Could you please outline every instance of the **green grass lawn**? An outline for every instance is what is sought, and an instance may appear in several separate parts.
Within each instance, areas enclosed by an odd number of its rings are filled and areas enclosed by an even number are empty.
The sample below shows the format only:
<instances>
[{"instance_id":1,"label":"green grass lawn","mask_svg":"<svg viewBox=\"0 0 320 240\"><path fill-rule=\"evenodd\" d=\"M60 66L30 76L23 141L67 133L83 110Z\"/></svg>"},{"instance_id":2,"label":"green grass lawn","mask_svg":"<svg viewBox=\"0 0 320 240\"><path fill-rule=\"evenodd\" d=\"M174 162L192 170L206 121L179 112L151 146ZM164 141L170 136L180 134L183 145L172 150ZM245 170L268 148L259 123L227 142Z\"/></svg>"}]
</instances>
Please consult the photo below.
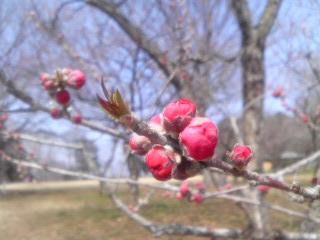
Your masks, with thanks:
<instances>
[{"instance_id":1,"label":"green grass lawn","mask_svg":"<svg viewBox=\"0 0 320 240\"><path fill-rule=\"evenodd\" d=\"M28 194L17 194L4 197L0 197L0 240L13 239L17 240L28 239L37 240L66 239L70 240L99 239L151 239L153 235L130 219L119 210L114 207L107 194L101 194L94 190L75 190L68 191ZM149 205L143 207L139 212L145 217L156 222L190 224L214 228L221 227L241 228L246 226L247 221L242 210L232 202L219 198L207 200L201 204L178 200L174 198L166 199L161 198L162 191L158 191L151 197ZM273 229L280 229L290 231L298 231L301 219L273 211L270 211L270 222ZM303 212L306 206L292 203L280 196L285 194L273 189L267 197L269 202L279 204ZM119 194L126 203L130 203L130 196L126 188L120 188ZM163 236L157 239L199 239L194 237L170 236Z\"/></svg>"}]
</instances>

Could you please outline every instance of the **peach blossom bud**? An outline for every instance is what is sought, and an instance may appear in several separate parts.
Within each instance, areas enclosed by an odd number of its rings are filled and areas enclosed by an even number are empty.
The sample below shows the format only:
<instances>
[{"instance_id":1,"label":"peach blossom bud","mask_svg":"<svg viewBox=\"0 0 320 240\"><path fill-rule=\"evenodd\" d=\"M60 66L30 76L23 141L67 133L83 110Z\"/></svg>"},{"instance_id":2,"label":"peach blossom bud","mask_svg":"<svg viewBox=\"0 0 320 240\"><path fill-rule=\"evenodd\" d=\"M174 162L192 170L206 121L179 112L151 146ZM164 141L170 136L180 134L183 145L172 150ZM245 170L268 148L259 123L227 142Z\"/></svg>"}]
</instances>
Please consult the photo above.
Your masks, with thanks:
<instances>
[{"instance_id":1,"label":"peach blossom bud","mask_svg":"<svg viewBox=\"0 0 320 240\"><path fill-rule=\"evenodd\" d=\"M180 186L180 193L181 193L183 197L187 195L188 195L189 191L188 185L187 181L183 181Z\"/></svg>"},{"instance_id":2,"label":"peach blossom bud","mask_svg":"<svg viewBox=\"0 0 320 240\"><path fill-rule=\"evenodd\" d=\"M244 146L236 144L231 154L231 160L235 167L236 167L241 170L244 167L250 162L252 155L252 151L250 147L251 146Z\"/></svg>"},{"instance_id":3,"label":"peach blossom bud","mask_svg":"<svg viewBox=\"0 0 320 240\"><path fill-rule=\"evenodd\" d=\"M56 88L55 81L53 80L45 80L43 83L44 88L49 91L55 90Z\"/></svg>"},{"instance_id":4,"label":"peach blossom bud","mask_svg":"<svg viewBox=\"0 0 320 240\"><path fill-rule=\"evenodd\" d=\"M163 146L158 145L154 145L154 147L147 153L146 158L146 163L148 168L154 177L156 179L160 181L165 181L171 179L172 174L174 170L176 168L175 155L177 154L172 151L167 149Z\"/></svg>"},{"instance_id":5,"label":"peach blossom bud","mask_svg":"<svg viewBox=\"0 0 320 240\"><path fill-rule=\"evenodd\" d=\"M180 145L183 151L184 156L190 159L201 161L202 160L206 160L213 156L218 140L218 131L214 123L208 118L196 117L191 122L183 131L179 136Z\"/></svg>"},{"instance_id":6,"label":"peach blossom bud","mask_svg":"<svg viewBox=\"0 0 320 240\"><path fill-rule=\"evenodd\" d=\"M196 182L195 184L198 190L200 191L204 191L205 189L205 187L203 183L201 182Z\"/></svg>"},{"instance_id":7,"label":"peach blossom bud","mask_svg":"<svg viewBox=\"0 0 320 240\"><path fill-rule=\"evenodd\" d=\"M304 123L308 123L309 121L309 116L306 114L301 114L301 116L300 116L302 120Z\"/></svg>"},{"instance_id":8,"label":"peach blossom bud","mask_svg":"<svg viewBox=\"0 0 320 240\"><path fill-rule=\"evenodd\" d=\"M59 119L62 115L61 111L59 109L55 108L52 109L50 114L52 118L57 119Z\"/></svg>"},{"instance_id":9,"label":"peach blossom bud","mask_svg":"<svg viewBox=\"0 0 320 240\"><path fill-rule=\"evenodd\" d=\"M22 144L19 144L18 146L18 150L23 150L24 148Z\"/></svg>"},{"instance_id":10,"label":"peach blossom bud","mask_svg":"<svg viewBox=\"0 0 320 240\"><path fill-rule=\"evenodd\" d=\"M167 191L163 193L162 196L163 198L167 198L171 197L171 192L169 191Z\"/></svg>"},{"instance_id":11,"label":"peach blossom bud","mask_svg":"<svg viewBox=\"0 0 320 240\"><path fill-rule=\"evenodd\" d=\"M226 184L219 187L219 190L227 190L232 188L233 187L231 183L226 183Z\"/></svg>"},{"instance_id":12,"label":"peach blossom bud","mask_svg":"<svg viewBox=\"0 0 320 240\"><path fill-rule=\"evenodd\" d=\"M148 124L150 128L158 132L163 132L164 130L162 126L161 116L160 115L156 115L154 116L150 119L150 120Z\"/></svg>"},{"instance_id":13,"label":"peach blossom bud","mask_svg":"<svg viewBox=\"0 0 320 240\"><path fill-rule=\"evenodd\" d=\"M80 124L82 120L82 118L80 114L76 114L72 117L72 121L76 124Z\"/></svg>"},{"instance_id":14,"label":"peach blossom bud","mask_svg":"<svg viewBox=\"0 0 320 240\"><path fill-rule=\"evenodd\" d=\"M57 92L55 96L58 103L64 106L68 105L70 101L70 95L68 91L66 90L61 90Z\"/></svg>"},{"instance_id":15,"label":"peach blossom bud","mask_svg":"<svg viewBox=\"0 0 320 240\"><path fill-rule=\"evenodd\" d=\"M202 203L204 201L203 197L200 193L196 193L194 197L194 201L197 203Z\"/></svg>"},{"instance_id":16,"label":"peach blossom bud","mask_svg":"<svg viewBox=\"0 0 320 240\"><path fill-rule=\"evenodd\" d=\"M7 121L8 117L8 115L7 114L3 114L1 118L1 119L3 122Z\"/></svg>"},{"instance_id":17,"label":"peach blossom bud","mask_svg":"<svg viewBox=\"0 0 320 240\"><path fill-rule=\"evenodd\" d=\"M42 75L41 73L40 80L42 84L44 81L50 80L50 75L45 73L44 73Z\"/></svg>"},{"instance_id":18,"label":"peach blossom bud","mask_svg":"<svg viewBox=\"0 0 320 240\"><path fill-rule=\"evenodd\" d=\"M182 192L177 192L176 195L176 199L180 200L184 198L183 197L181 193Z\"/></svg>"},{"instance_id":19,"label":"peach blossom bud","mask_svg":"<svg viewBox=\"0 0 320 240\"><path fill-rule=\"evenodd\" d=\"M83 72L79 70L75 70L71 72L70 75L69 79L67 81L67 85L72 88L75 89L79 89L83 87L86 81L86 78Z\"/></svg>"},{"instance_id":20,"label":"peach blossom bud","mask_svg":"<svg viewBox=\"0 0 320 240\"><path fill-rule=\"evenodd\" d=\"M269 192L270 186L260 185L259 188L259 192L262 194L267 194Z\"/></svg>"},{"instance_id":21,"label":"peach blossom bud","mask_svg":"<svg viewBox=\"0 0 320 240\"><path fill-rule=\"evenodd\" d=\"M281 86L276 90L274 92L273 90L272 95L275 97L281 97L282 93L283 90Z\"/></svg>"},{"instance_id":22,"label":"peach blossom bud","mask_svg":"<svg viewBox=\"0 0 320 240\"><path fill-rule=\"evenodd\" d=\"M151 142L147 137L138 135L139 134L134 133L133 134L130 139L129 144L131 148L133 153L139 155L144 155L150 150L152 146Z\"/></svg>"},{"instance_id":23,"label":"peach blossom bud","mask_svg":"<svg viewBox=\"0 0 320 240\"><path fill-rule=\"evenodd\" d=\"M164 110L163 117L163 125L165 130L169 133L177 134L184 130L195 116L196 112L196 107L190 100L186 99L181 99L179 100L168 104Z\"/></svg>"}]
</instances>

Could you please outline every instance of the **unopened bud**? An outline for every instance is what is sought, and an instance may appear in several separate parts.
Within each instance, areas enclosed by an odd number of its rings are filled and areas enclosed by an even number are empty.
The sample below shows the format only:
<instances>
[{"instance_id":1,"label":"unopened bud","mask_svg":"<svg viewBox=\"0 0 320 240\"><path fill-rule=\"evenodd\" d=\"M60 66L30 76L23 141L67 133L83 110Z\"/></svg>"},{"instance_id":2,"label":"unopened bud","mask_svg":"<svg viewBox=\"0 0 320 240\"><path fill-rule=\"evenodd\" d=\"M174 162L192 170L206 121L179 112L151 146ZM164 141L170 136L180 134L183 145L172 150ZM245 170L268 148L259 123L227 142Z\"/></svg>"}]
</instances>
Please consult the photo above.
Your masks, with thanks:
<instances>
[{"instance_id":1,"label":"unopened bud","mask_svg":"<svg viewBox=\"0 0 320 240\"><path fill-rule=\"evenodd\" d=\"M235 167L236 167L241 170L244 167L249 163L252 157L252 151L250 146L244 146L236 144L234 148L230 155L231 159L230 159Z\"/></svg>"},{"instance_id":2,"label":"unopened bud","mask_svg":"<svg viewBox=\"0 0 320 240\"><path fill-rule=\"evenodd\" d=\"M134 133L133 134L130 139L129 144L131 148L133 153L139 155L144 155L150 150L152 146L151 142L147 137L138 135L139 134Z\"/></svg>"},{"instance_id":3,"label":"unopened bud","mask_svg":"<svg viewBox=\"0 0 320 240\"><path fill-rule=\"evenodd\" d=\"M206 160L213 156L218 140L218 131L214 123L208 118L196 117L191 122L180 134L179 139L180 145L183 151L184 156L185 156L189 159L198 160L196 161Z\"/></svg>"},{"instance_id":4,"label":"unopened bud","mask_svg":"<svg viewBox=\"0 0 320 240\"><path fill-rule=\"evenodd\" d=\"M163 125L165 130L174 137L177 137L179 133L183 131L189 124L194 117L195 117L196 111L196 107L190 100L186 99L182 99L171 103L167 105L163 113Z\"/></svg>"}]
</instances>

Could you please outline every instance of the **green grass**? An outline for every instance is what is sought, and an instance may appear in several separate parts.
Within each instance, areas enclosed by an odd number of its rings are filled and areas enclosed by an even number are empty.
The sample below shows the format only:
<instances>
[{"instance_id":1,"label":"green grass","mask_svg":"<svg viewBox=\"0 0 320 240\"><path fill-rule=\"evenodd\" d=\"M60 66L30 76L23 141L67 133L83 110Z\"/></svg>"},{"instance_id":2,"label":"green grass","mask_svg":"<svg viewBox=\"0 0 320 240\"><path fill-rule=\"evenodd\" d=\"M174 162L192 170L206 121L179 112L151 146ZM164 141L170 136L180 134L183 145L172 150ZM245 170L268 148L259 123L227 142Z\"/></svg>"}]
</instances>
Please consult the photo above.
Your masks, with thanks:
<instances>
[{"instance_id":1,"label":"green grass","mask_svg":"<svg viewBox=\"0 0 320 240\"><path fill-rule=\"evenodd\" d=\"M93 190L76 190L78 191L41 193L24 195L14 195L0 198L0 239L49 239L75 239L79 240L92 239L150 239L153 235L130 219L114 206L106 194L101 194ZM158 191L151 197L149 205L143 207L139 212L145 217L156 222L190 224L214 228L218 227L243 228L248 223L242 210L233 203L219 198L208 200L200 204L193 203L186 200L176 200L175 198L165 199L161 197L162 192ZM274 211L270 211L270 222L273 229L280 229L290 231L298 231L301 219L282 214ZM283 193L273 189L267 197L269 202L292 208L298 211L303 212L303 206L290 202L282 197ZM127 189L120 189L120 196L128 204L131 198ZM158 239L199 239L194 237L170 236L163 236Z\"/></svg>"}]
</instances>

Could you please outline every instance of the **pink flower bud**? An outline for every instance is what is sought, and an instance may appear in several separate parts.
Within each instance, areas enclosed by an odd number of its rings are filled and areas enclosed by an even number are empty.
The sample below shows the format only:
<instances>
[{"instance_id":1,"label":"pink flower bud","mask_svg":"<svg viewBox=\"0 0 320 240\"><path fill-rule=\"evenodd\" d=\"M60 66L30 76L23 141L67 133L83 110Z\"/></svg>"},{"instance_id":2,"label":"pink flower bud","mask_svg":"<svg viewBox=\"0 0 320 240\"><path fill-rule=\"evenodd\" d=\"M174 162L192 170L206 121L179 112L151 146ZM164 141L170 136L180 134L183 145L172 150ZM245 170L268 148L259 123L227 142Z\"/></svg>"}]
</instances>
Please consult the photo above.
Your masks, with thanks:
<instances>
[{"instance_id":1,"label":"pink flower bud","mask_svg":"<svg viewBox=\"0 0 320 240\"><path fill-rule=\"evenodd\" d=\"M318 178L317 177L313 177L311 182L312 184L312 186L316 186L318 182Z\"/></svg>"},{"instance_id":2,"label":"pink flower bud","mask_svg":"<svg viewBox=\"0 0 320 240\"><path fill-rule=\"evenodd\" d=\"M19 144L18 146L18 150L23 150L24 148L22 144Z\"/></svg>"},{"instance_id":3,"label":"pink flower bud","mask_svg":"<svg viewBox=\"0 0 320 240\"><path fill-rule=\"evenodd\" d=\"M79 70L75 70L73 71L72 71L68 80L67 81L67 85L72 88L75 89L79 89L83 87L86 81L86 78L83 72Z\"/></svg>"},{"instance_id":4,"label":"pink flower bud","mask_svg":"<svg viewBox=\"0 0 320 240\"><path fill-rule=\"evenodd\" d=\"M163 198L167 198L171 197L171 192L169 191L167 191L163 193L162 196Z\"/></svg>"},{"instance_id":5,"label":"pink flower bud","mask_svg":"<svg viewBox=\"0 0 320 240\"><path fill-rule=\"evenodd\" d=\"M3 114L1 118L1 119L3 122L7 121L8 117L8 115L7 114Z\"/></svg>"},{"instance_id":6,"label":"pink flower bud","mask_svg":"<svg viewBox=\"0 0 320 240\"><path fill-rule=\"evenodd\" d=\"M82 118L80 114L76 114L72 117L72 121L77 124L80 124L82 120Z\"/></svg>"},{"instance_id":7,"label":"pink flower bud","mask_svg":"<svg viewBox=\"0 0 320 240\"><path fill-rule=\"evenodd\" d=\"M43 83L45 89L49 91L51 90L51 91L56 89L55 82L54 80L45 80Z\"/></svg>"},{"instance_id":8,"label":"pink flower bud","mask_svg":"<svg viewBox=\"0 0 320 240\"><path fill-rule=\"evenodd\" d=\"M70 101L70 95L68 91L66 90L61 90L57 92L55 96L58 103L64 106L68 105Z\"/></svg>"},{"instance_id":9,"label":"pink flower bud","mask_svg":"<svg viewBox=\"0 0 320 240\"><path fill-rule=\"evenodd\" d=\"M163 114L163 124L164 128L167 132L175 134L179 133L185 129L189 124L194 117L196 113L196 107L190 100L186 99L182 99L168 104L166 107Z\"/></svg>"},{"instance_id":10,"label":"pink flower bud","mask_svg":"<svg viewBox=\"0 0 320 240\"><path fill-rule=\"evenodd\" d=\"M201 182L196 182L195 184L198 190L200 191L204 191L205 189L205 187L203 183Z\"/></svg>"},{"instance_id":11,"label":"pink flower bud","mask_svg":"<svg viewBox=\"0 0 320 240\"><path fill-rule=\"evenodd\" d=\"M218 140L218 131L214 123L208 118L196 117L191 122L180 134L179 139L180 145L183 151L183 153L187 158L196 160L200 161L205 160L213 156L215 148L217 144Z\"/></svg>"},{"instance_id":12,"label":"pink flower bud","mask_svg":"<svg viewBox=\"0 0 320 240\"><path fill-rule=\"evenodd\" d=\"M55 108L54 107L51 111L51 113L50 113L52 118L57 119L59 119L62 115L61 111L59 109Z\"/></svg>"},{"instance_id":13,"label":"pink flower bud","mask_svg":"<svg viewBox=\"0 0 320 240\"><path fill-rule=\"evenodd\" d=\"M259 187L259 192L262 194L267 194L269 191L270 187L269 186L261 185Z\"/></svg>"},{"instance_id":14,"label":"pink flower bud","mask_svg":"<svg viewBox=\"0 0 320 240\"><path fill-rule=\"evenodd\" d=\"M139 155L144 155L150 150L152 146L151 142L147 137L138 135L139 134L134 133L133 134L130 139L129 144L131 148L133 153Z\"/></svg>"},{"instance_id":15,"label":"pink flower bud","mask_svg":"<svg viewBox=\"0 0 320 240\"><path fill-rule=\"evenodd\" d=\"M43 73L42 75L41 73L40 80L42 84L45 80L46 81L50 79L50 75L45 73Z\"/></svg>"},{"instance_id":16,"label":"pink flower bud","mask_svg":"<svg viewBox=\"0 0 320 240\"><path fill-rule=\"evenodd\" d=\"M252 151L250 147L248 146L244 146L236 144L231 153L231 160L235 167L239 168L237 169L241 169L244 167L250 162L252 155Z\"/></svg>"},{"instance_id":17,"label":"pink flower bud","mask_svg":"<svg viewBox=\"0 0 320 240\"><path fill-rule=\"evenodd\" d=\"M181 193L183 197L187 195L189 192L188 184L187 181L183 181L180 186L180 193Z\"/></svg>"},{"instance_id":18,"label":"pink flower bud","mask_svg":"<svg viewBox=\"0 0 320 240\"><path fill-rule=\"evenodd\" d=\"M194 197L194 201L197 203L202 203L204 201L203 197L200 193L196 193Z\"/></svg>"},{"instance_id":19,"label":"pink flower bud","mask_svg":"<svg viewBox=\"0 0 320 240\"><path fill-rule=\"evenodd\" d=\"M175 154L173 151L167 149L163 146L158 145L154 145L154 147L147 153L146 158L146 163L148 168L154 177L156 179L160 181L165 181L171 179L172 173L174 170L176 166L175 157L176 152Z\"/></svg>"},{"instance_id":20,"label":"pink flower bud","mask_svg":"<svg viewBox=\"0 0 320 240\"><path fill-rule=\"evenodd\" d=\"M281 97L282 93L283 90L281 86L276 90L274 92L273 90L272 95L275 97Z\"/></svg>"},{"instance_id":21,"label":"pink flower bud","mask_svg":"<svg viewBox=\"0 0 320 240\"><path fill-rule=\"evenodd\" d=\"M301 114L301 116L300 116L302 120L304 123L308 123L309 119L309 116L306 114Z\"/></svg>"},{"instance_id":22,"label":"pink flower bud","mask_svg":"<svg viewBox=\"0 0 320 240\"><path fill-rule=\"evenodd\" d=\"M158 132L163 132L164 130L162 126L161 116L160 115L156 115L154 116L150 119L150 120L148 124L150 128Z\"/></svg>"},{"instance_id":23,"label":"pink flower bud","mask_svg":"<svg viewBox=\"0 0 320 240\"><path fill-rule=\"evenodd\" d=\"M176 195L176 199L180 200L184 198L183 197L181 193L182 192L177 192Z\"/></svg>"},{"instance_id":24,"label":"pink flower bud","mask_svg":"<svg viewBox=\"0 0 320 240\"><path fill-rule=\"evenodd\" d=\"M232 188L233 187L231 183L226 183L226 184L219 187L219 190L223 191L221 190L227 190Z\"/></svg>"}]
</instances>

